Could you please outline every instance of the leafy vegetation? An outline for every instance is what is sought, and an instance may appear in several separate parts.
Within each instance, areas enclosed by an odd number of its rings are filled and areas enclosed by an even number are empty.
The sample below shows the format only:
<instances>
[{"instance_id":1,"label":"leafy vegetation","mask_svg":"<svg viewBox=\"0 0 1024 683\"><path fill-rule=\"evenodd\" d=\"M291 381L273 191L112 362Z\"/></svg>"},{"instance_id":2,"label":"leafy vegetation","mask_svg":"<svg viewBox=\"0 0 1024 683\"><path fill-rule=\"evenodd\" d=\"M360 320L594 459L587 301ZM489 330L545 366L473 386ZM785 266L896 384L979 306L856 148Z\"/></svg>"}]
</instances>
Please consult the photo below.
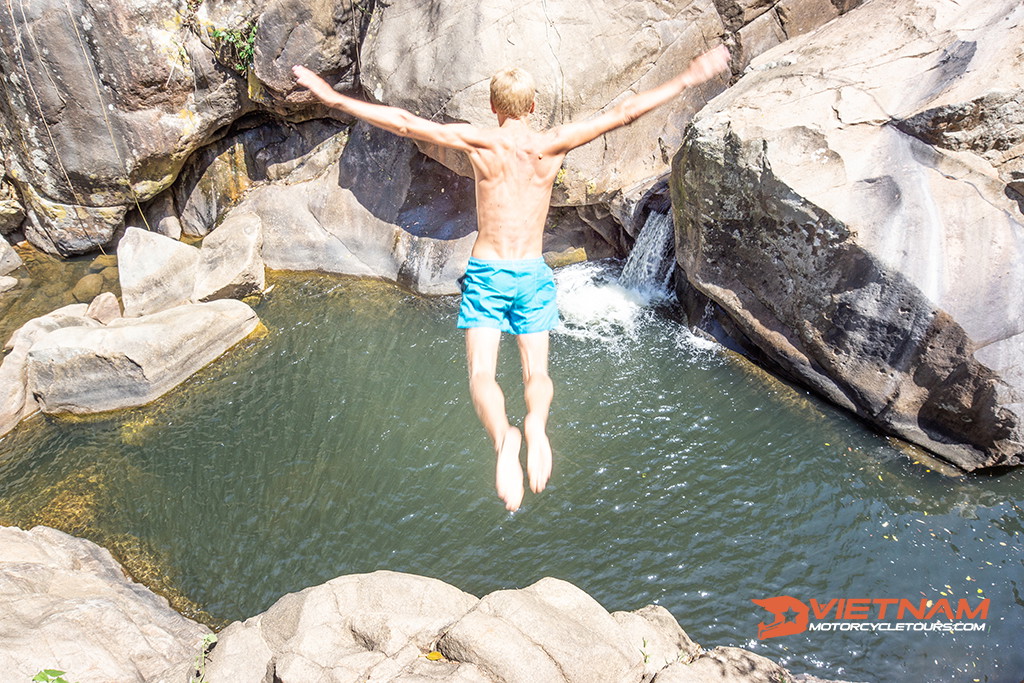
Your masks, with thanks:
<instances>
[{"instance_id":1,"label":"leafy vegetation","mask_svg":"<svg viewBox=\"0 0 1024 683\"><path fill-rule=\"evenodd\" d=\"M31 679L33 683L69 683L63 676L66 672L59 670L51 669L47 669L39 672Z\"/></svg>"},{"instance_id":2,"label":"leafy vegetation","mask_svg":"<svg viewBox=\"0 0 1024 683\"><path fill-rule=\"evenodd\" d=\"M253 21L237 29L223 29L215 27L210 30L210 34L216 44L219 61L244 76L252 65L254 57L254 46L257 33L257 23Z\"/></svg>"}]
</instances>

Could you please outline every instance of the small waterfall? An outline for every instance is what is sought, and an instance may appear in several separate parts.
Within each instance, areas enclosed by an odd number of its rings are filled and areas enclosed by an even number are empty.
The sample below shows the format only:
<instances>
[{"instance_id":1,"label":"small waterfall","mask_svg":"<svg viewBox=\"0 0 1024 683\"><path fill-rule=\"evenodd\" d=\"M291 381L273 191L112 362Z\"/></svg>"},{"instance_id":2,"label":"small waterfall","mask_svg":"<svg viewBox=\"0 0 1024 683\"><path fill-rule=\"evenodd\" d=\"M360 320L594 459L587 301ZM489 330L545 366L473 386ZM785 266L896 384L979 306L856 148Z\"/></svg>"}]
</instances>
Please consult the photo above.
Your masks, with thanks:
<instances>
[{"instance_id":1,"label":"small waterfall","mask_svg":"<svg viewBox=\"0 0 1024 683\"><path fill-rule=\"evenodd\" d=\"M622 286L636 291L654 294L666 292L674 269L674 232L671 214L655 212L651 211L637 238L619 279Z\"/></svg>"},{"instance_id":2,"label":"small waterfall","mask_svg":"<svg viewBox=\"0 0 1024 683\"><path fill-rule=\"evenodd\" d=\"M579 337L596 338L611 342L631 334L643 312L653 304L672 296L668 286L674 266L673 224L670 214L652 212L640 232L625 265L620 273L609 263L587 262L564 267L557 272L558 302L562 320L560 332Z\"/></svg>"}]
</instances>

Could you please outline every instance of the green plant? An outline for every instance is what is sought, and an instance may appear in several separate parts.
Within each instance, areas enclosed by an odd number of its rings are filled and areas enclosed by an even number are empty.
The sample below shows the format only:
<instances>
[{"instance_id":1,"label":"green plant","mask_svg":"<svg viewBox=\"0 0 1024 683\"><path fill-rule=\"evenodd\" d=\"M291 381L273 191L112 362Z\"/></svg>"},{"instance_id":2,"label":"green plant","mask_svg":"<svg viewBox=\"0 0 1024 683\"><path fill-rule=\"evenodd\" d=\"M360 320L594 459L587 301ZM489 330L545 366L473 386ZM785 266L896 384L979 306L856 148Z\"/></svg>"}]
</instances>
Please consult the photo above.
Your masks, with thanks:
<instances>
[{"instance_id":1,"label":"green plant","mask_svg":"<svg viewBox=\"0 0 1024 683\"><path fill-rule=\"evenodd\" d=\"M257 32L257 23L253 21L237 29L223 29L215 27L210 30L210 34L217 46L218 58L226 65L232 68L243 77L254 62L254 48Z\"/></svg>"},{"instance_id":2,"label":"green plant","mask_svg":"<svg viewBox=\"0 0 1024 683\"><path fill-rule=\"evenodd\" d=\"M209 653L217 641L217 634L210 633L204 636L200 644L200 651L195 660L194 673L190 676L189 683L205 683L206 667L209 657Z\"/></svg>"},{"instance_id":3,"label":"green plant","mask_svg":"<svg viewBox=\"0 0 1024 683\"><path fill-rule=\"evenodd\" d=\"M69 683L63 676L66 672L59 670L51 669L47 669L39 672L31 679L33 683Z\"/></svg>"},{"instance_id":4,"label":"green plant","mask_svg":"<svg viewBox=\"0 0 1024 683\"><path fill-rule=\"evenodd\" d=\"M644 664L648 664L650 656L646 649L648 645L646 638L642 638L642 646L640 649L640 651L643 656L644 660Z\"/></svg>"}]
</instances>

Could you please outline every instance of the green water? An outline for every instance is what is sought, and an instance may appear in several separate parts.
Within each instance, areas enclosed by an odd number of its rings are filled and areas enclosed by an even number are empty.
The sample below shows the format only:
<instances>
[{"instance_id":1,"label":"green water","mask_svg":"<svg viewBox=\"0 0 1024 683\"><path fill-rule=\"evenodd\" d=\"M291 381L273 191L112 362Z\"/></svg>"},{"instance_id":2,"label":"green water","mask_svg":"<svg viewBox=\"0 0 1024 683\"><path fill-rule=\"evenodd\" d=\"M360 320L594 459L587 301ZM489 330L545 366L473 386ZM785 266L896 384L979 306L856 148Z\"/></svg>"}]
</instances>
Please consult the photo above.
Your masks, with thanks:
<instances>
[{"instance_id":1,"label":"green water","mask_svg":"<svg viewBox=\"0 0 1024 683\"><path fill-rule=\"evenodd\" d=\"M384 568L438 577L476 595L556 576L580 586L611 610L663 604L703 646L739 645L777 659L793 671L863 681L1019 681L1024 674L1024 654L1018 646L1024 625L1023 471L995 477L946 478L918 464L859 423L750 367L746 362L690 337L668 308L611 313L601 292L564 297L591 326L553 335L551 369L557 391L549 428L557 464L547 491L528 495L520 512L507 514L493 492L493 460L466 393L463 339L453 326L456 298L422 299L380 282L302 275L277 278L274 290L256 307L270 334L250 339L153 406L88 420L34 418L0 441L0 519L26 524L46 521L116 547L139 567L160 565L151 573L207 610L210 619L243 619L264 610L280 596L343 574ZM757 641L757 624L768 615L749 600L787 594L801 599L938 597L943 590L952 598L991 599L986 633L806 633ZM513 345L505 344L501 372L512 413L522 416L518 365Z\"/></svg>"}]
</instances>

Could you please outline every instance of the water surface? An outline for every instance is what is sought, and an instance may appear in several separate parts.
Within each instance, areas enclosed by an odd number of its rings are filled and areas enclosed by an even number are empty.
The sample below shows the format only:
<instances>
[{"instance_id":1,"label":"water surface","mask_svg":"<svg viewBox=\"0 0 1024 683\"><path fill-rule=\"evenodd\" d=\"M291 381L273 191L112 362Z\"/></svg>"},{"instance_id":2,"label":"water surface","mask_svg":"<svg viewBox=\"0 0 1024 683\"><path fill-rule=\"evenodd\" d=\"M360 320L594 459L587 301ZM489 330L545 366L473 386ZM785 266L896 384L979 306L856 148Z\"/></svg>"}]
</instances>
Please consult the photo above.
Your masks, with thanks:
<instances>
[{"instance_id":1,"label":"water surface","mask_svg":"<svg viewBox=\"0 0 1024 683\"><path fill-rule=\"evenodd\" d=\"M547 491L528 495L520 512L507 514L493 492L493 457L467 395L463 338L454 328L456 298L421 299L382 282L305 274L274 277L275 289L256 307L270 334L247 341L152 406L86 420L32 419L0 442L0 521L54 524L114 547L144 578L203 606L209 619L243 619L268 608L279 596L344 574L385 568L437 577L476 595L556 576L582 587L611 611L660 604L703 646L739 645L780 660L792 670L852 681L1019 681L1024 674L1024 656L1018 646L1024 625L1021 474L953 479L938 475L857 422L686 332L669 305L638 308L635 295L594 284L614 277L614 266L588 264L560 272L560 290L570 327L552 337L551 372L557 389L549 430L557 462ZM952 598L991 599L987 633L809 633L757 641L757 624L768 615L749 600L787 594L799 598L936 596L942 590ZM500 371L513 415L522 417L521 382L514 344L505 342Z\"/></svg>"}]
</instances>

